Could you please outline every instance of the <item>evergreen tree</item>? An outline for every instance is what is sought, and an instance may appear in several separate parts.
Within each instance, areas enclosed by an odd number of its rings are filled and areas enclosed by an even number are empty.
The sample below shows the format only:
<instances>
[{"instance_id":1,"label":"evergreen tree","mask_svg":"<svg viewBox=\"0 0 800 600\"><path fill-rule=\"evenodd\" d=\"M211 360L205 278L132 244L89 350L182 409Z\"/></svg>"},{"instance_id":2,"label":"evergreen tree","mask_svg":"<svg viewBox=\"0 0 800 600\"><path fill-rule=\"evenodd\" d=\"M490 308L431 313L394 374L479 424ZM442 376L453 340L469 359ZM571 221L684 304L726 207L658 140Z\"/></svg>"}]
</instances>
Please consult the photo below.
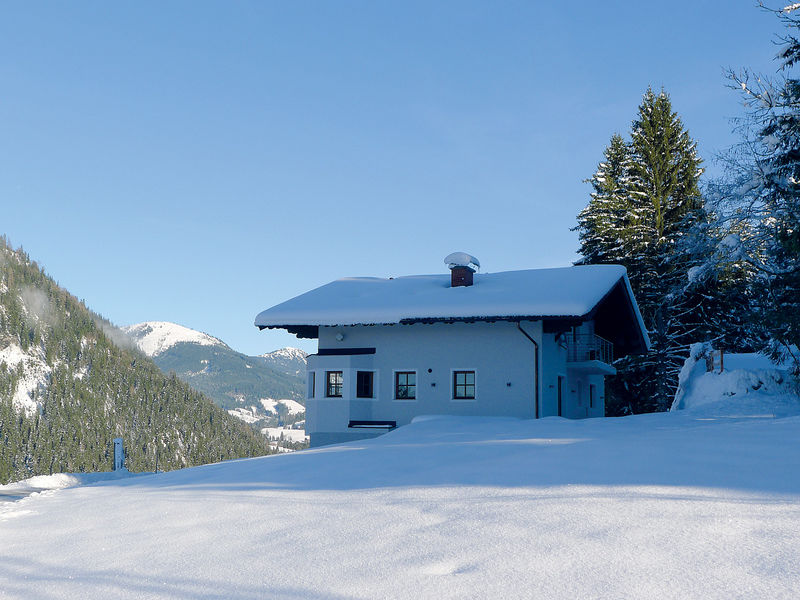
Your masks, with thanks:
<instances>
[{"instance_id":1,"label":"evergreen tree","mask_svg":"<svg viewBox=\"0 0 800 600\"><path fill-rule=\"evenodd\" d=\"M590 180L594 188L589 205L578 217L583 263L614 262L625 266L651 338L653 350L643 357L629 357L618 363L620 375L612 380L608 403L611 413L644 412L668 409L677 381L677 376L688 345L691 330L683 325L697 306L684 293L688 264L678 248L682 239L702 215L703 204L698 183L702 172L695 145L672 106L669 97L663 90L657 94L649 88L644 95L627 144L618 136L614 137L595 176Z\"/></svg>"},{"instance_id":2,"label":"evergreen tree","mask_svg":"<svg viewBox=\"0 0 800 600\"><path fill-rule=\"evenodd\" d=\"M604 152L604 161L600 163L596 172L588 181L592 186L591 201L578 216L578 225L572 230L578 230L581 244L580 252L583 258L581 262L587 264L617 263L624 257L622 241L631 225L629 217L629 200L631 172L630 150L620 134L613 134L609 145Z\"/></svg>"},{"instance_id":3,"label":"evergreen tree","mask_svg":"<svg viewBox=\"0 0 800 600\"><path fill-rule=\"evenodd\" d=\"M796 375L800 375L800 217L800 81L796 69L800 59L800 51L798 6L792 5L780 10L772 10L786 28L776 60L780 61L780 77L772 80L745 71L729 74L733 87L743 94L747 115L738 128L745 141L729 152L727 180L716 184L714 188L715 208L719 214L718 226L728 234L704 267L713 274L720 262L742 260L753 273L751 289L752 298L748 314L753 323L753 336L761 340L759 348L778 361L789 360Z\"/></svg>"}]
</instances>

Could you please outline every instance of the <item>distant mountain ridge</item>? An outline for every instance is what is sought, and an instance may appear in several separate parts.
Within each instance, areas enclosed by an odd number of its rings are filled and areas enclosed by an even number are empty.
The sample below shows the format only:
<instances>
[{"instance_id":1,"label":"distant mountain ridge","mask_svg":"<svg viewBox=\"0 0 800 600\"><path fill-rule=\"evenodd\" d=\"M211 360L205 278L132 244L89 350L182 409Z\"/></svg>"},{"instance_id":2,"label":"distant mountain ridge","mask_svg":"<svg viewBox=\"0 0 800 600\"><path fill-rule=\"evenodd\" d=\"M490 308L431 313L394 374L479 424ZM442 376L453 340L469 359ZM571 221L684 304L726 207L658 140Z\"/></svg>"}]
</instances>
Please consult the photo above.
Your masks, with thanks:
<instances>
[{"instance_id":1,"label":"distant mountain ridge","mask_svg":"<svg viewBox=\"0 0 800 600\"><path fill-rule=\"evenodd\" d=\"M174 323L158 321L149 321L122 328L141 351L151 357L164 373L175 372L179 378L208 396L219 406L238 418L259 428L300 420L305 416L303 412L275 410L275 402L285 398L285 407L304 402L304 377L307 354L298 348L284 348L259 356L249 356L234 350L218 338Z\"/></svg>"},{"instance_id":2,"label":"distant mountain ridge","mask_svg":"<svg viewBox=\"0 0 800 600\"><path fill-rule=\"evenodd\" d=\"M163 353L178 343L193 343L206 346L227 346L224 342L212 336L171 322L151 321L123 327L120 328L134 340L141 351L151 358Z\"/></svg>"},{"instance_id":3,"label":"distant mountain ridge","mask_svg":"<svg viewBox=\"0 0 800 600\"><path fill-rule=\"evenodd\" d=\"M303 377L306 371L308 354L301 349L289 347L284 348L260 355L270 366L288 374L294 374L298 376Z\"/></svg>"}]
</instances>

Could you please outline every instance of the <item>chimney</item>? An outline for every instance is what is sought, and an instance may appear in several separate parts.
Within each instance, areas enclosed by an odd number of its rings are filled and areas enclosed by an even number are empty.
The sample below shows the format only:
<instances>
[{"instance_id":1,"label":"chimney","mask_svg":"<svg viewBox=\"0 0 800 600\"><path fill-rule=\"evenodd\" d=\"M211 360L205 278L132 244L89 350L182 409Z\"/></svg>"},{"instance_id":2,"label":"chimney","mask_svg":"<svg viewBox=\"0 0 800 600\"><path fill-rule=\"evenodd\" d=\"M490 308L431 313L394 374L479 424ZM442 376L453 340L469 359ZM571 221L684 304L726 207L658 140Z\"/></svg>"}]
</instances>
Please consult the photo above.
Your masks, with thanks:
<instances>
[{"instance_id":1,"label":"chimney","mask_svg":"<svg viewBox=\"0 0 800 600\"><path fill-rule=\"evenodd\" d=\"M472 286L473 284L473 278L474 270L468 266L459 265L451 267L451 287Z\"/></svg>"},{"instance_id":2,"label":"chimney","mask_svg":"<svg viewBox=\"0 0 800 600\"><path fill-rule=\"evenodd\" d=\"M464 252L454 252L447 256L444 261L451 270L451 287L467 287L473 285L473 275L480 266L478 259Z\"/></svg>"}]
</instances>

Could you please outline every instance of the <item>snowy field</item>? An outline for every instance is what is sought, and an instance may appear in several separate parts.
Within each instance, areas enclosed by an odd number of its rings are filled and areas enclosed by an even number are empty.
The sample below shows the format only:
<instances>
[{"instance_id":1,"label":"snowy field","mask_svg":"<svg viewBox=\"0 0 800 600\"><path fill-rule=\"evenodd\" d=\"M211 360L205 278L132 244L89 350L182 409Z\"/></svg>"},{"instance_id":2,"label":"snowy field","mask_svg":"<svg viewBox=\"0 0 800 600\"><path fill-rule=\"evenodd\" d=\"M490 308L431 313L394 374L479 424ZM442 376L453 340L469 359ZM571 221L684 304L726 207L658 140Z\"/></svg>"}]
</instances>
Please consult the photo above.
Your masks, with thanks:
<instances>
[{"instance_id":1,"label":"snowy field","mask_svg":"<svg viewBox=\"0 0 800 600\"><path fill-rule=\"evenodd\" d=\"M281 438L293 442L305 442L308 438L305 431L301 429L289 429L277 427L271 428L262 428L260 432L272 440L280 440Z\"/></svg>"},{"instance_id":2,"label":"snowy field","mask_svg":"<svg viewBox=\"0 0 800 600\"><path fill-rule=\"evenodd\" d=\"M0 598L195 598L202 599L321 598L800 598L800 417L701 417L686 412L579 421L550 418L537 421L466 418L427 418L370 441L105 482L37 494L16 502L0 504Z\"/></svg>"}]
</instances>

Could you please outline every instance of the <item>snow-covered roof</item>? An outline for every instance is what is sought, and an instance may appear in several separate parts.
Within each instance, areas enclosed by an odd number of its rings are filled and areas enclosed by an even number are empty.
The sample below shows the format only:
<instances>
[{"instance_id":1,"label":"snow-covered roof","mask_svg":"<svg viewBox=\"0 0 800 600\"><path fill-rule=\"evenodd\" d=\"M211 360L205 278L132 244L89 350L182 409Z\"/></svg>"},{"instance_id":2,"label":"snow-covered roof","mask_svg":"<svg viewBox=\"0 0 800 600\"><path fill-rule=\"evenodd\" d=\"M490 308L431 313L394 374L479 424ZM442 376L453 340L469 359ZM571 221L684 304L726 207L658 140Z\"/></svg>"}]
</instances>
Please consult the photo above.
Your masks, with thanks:
<instances>
[{"instance_id":1,"label":"snow-covered roof","mask_svg":"<svg viewBox=\"0 0 800 600\"><path fill-rule=\"evenodd\" d=\"M407 276L388 279L369 277L339 279L261 312L255 319L255 325L261 328L287 328L301 326L333 326L404 323L433 320L475 320L556 317L584 317L616 286L622 281L631 299L636 318L645 338L646 333L628 283L625 268L617 265L588 265L559 268L538 269L476 274L472 286L451 287L450 274Z\"/></svg>"}]
</instances>

